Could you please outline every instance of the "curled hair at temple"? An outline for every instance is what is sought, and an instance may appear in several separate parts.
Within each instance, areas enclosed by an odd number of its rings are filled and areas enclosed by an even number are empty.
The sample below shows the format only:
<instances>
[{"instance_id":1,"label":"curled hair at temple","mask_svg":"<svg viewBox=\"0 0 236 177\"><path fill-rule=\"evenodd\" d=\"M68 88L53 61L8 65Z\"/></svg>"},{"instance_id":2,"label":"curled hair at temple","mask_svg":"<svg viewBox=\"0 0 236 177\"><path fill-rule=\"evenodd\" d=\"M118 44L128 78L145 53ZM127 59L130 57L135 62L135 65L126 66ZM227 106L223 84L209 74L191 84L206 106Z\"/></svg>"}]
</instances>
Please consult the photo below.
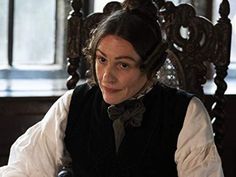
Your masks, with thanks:
<instances>
[{"instance_id":1,"label":"curled hair at temple","mask_svg":"<svg viewBox=\"0 0 236 177\"><path fill-rule=\"evenodd\" d=\"M95 57L97 47L99 43L105 36L110 35L115 35L120 37L126 40L132 44L135 50L139 55L141 59L140 67L141 71L146 72L148 77L152 77L159 70L161 66L164 62L166 57L166 51L167 45L163 41L161 30L158 22L157 21L157 9L154 3L150 0L126 0L122 5L123 8L114 12L110 15L103 19L99 24L96 29L91 32L91 37L86 48L84 49L84 53L90 63L90 74L89 74L92 79L96 84L95 67Z\"/></svg>"}]
</instances>

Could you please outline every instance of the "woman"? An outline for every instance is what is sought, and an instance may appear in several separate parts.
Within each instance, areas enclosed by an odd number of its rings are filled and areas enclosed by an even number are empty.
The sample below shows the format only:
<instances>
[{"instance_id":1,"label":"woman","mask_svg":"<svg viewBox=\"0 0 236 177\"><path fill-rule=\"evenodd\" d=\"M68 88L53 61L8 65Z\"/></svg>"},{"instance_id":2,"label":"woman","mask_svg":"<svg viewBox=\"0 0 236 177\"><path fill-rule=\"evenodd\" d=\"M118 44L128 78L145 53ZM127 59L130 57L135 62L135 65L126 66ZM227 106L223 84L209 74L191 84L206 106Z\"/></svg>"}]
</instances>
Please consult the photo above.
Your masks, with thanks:
<instances>
[{"instance_id":1,"label":"woman","mask_svg":"<svg viewBox=\"0 0 236 177\"><path fill-rule=\"evenodd\" d=\"M212 129L209 117L206 110L200 100L194 96L185 92L163 86L157 82L155 74L166 59L166 45L162 40L161 32L155 16L156 12L155 6L147 0L145 6L139 9L133 1L127 1L124 5L124 9L116 12L104 20L93 33L85 53L91 63L91 80L87 83L80 85L74 91L69 91L56 102L41 121L32 127L13 144L8 165L0 169L0 174L5 177L16 176L20 177L27 176L33 177L44 176L56 176L63 166L70 167L74 176L89 177L101 176L106 177L116 176L155 177L159 176L166 177L193 177L197 176L206 177L223 177L221 162L214 143Z\"/></svg>"}]
</instances>

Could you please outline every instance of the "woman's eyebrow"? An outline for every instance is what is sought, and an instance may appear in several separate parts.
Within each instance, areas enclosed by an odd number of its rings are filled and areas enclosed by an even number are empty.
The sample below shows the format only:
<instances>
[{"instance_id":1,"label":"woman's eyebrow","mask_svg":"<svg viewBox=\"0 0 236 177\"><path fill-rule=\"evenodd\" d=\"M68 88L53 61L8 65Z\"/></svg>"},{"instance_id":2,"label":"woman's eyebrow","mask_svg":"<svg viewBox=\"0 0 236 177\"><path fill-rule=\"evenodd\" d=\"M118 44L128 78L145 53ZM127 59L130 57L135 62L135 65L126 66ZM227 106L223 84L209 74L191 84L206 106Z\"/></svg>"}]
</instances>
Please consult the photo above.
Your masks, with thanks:
<instances>
[{"instance_id":1,"label":"woman's eyebrow","mask_svg":"<svg viewBox=\"0 0 236 177\"><path fill-rule=\"evenodd\" d=\"M103 56L107 57L107 55L99 49L96 49L96 53L97 51L100 52Z\"/></svg>"},{"instance_id":2,"label":"woman's eyebrow","mask_svg":"<svg viewBox=\"0 0 236 177\"><path fill-rule=\"evenodd\" d=\"M124 56L126 55L123 56L119 56L114 59L120 60L125 59L127 59L135 62L139 62L137 60L132 57L128 56Z\"/></svg>"},{"instance_id":3,"label":"woman's eyebrow","mask_svg":"<svg viewBox=\"0 0 236 177\"><path fill-rule=\"evenodd\" d=\"M130 56L124 55L122 55L114 58L117 60L128 59L132 61L137 62L137 60ZM107 57L107 55L99 49L96 49L96 51L97 51L103 55L103 56Z\"/></svg>"}]
</instances>

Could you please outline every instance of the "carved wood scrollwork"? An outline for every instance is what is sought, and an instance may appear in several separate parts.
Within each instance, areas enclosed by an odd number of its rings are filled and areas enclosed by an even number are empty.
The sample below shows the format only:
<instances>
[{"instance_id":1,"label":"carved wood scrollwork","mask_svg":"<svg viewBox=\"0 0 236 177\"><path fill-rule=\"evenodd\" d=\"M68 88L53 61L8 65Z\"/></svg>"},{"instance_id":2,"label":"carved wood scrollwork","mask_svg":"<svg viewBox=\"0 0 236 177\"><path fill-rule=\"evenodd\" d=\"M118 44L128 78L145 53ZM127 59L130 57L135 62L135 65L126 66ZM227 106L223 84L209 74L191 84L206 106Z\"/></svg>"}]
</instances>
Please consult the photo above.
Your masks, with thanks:
<instances>
[{"instance_id":1,"label":"carved wood scrollwork","mask_svg":"<svg viewBox=\"0 0 236 177\"><path fill-rule=\"evenodd\" d=\"M231 27L230 19L228 18L229 12L229 3L227 0L223 0L220 6L220 18L215 26L210 21L203 17L197 16L193 6L189 4L181 4L176 6L170 1L159 0L157 3L160 10L160 18L159 20L163 30L165 31L166 38L169 44L171 53L168 55L173 58L171 60L174 67L176 68L178 77L175 77L181 80L179 87L195 94L199 96L205 104L210 102L210 105L206 105L209 111L212 120L214 120L213 127L215 135L215 142L220 153L222 153L222 143L224 135L224 110L225 100L224 96L227 86L225 80L230 59ZM207 67L205 66L206 62L213 64L215 67L215 74L214 81L217 87L214 95L210 98L205 95L203 91L203 86L206 82Z\"/></svg>"},{"instance_id":2,"label":"carved wood scrollwork","mask_svg":"<svg viewBox=\"0 0 236 177\"><path fill-rule=\"evenodd\" d=\"M182 72L185 78L179 78L182 80L186 80L182 83L185 85L179 86L186 90L194 93L200 96L203 95L203 89L202 85L206 82L205 76L207 71L206 65L205 67L204 62L209 60L209 53L213 53L214 47L212 44L214 40L213 39L214 32L212 23L206 19L202 17L197 16L193 7L189 4L183 4L176 6L171 2L166 2L162 8L161 15L163 18L161 22L162 28L165 31L167 40L169 43L170 49L177 57L183 68Z\"/></svg>"}]
</instances>

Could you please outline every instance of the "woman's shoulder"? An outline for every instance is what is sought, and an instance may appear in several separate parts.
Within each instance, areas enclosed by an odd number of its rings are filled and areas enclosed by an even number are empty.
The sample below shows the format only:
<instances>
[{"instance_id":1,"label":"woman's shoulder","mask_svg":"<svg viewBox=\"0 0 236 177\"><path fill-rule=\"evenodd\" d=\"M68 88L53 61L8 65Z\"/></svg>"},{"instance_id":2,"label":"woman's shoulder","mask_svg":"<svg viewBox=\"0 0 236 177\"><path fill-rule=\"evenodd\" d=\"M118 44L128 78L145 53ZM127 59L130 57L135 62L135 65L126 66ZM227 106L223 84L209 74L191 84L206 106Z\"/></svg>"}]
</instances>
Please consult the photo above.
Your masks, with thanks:
<instances>
[{"instance_id":1,"label":"woman's shoulder","mask_svg":"<svg viewBox=\"0 0 236 177\"><path fill-rule=\"evenodd\" d=\"M63 106L67 111L69 108L69 107L73 101L76 102L83 102L91 97L91 98L95 98L93 97L97 95L96 94L100 92L100 90L98 86L96 85L91 85L87 83L83 83L83 84L78 85L73 89L66 91L63 95L59 97L55 103L54 103L52 107L54 107Z\"/></svg>"},{"instance_id":2,"label":"woman's shoulder","mask_svg":"<svg viewBox=\"0 0 236 177\"><path fill-rule=\"evenodd\" d=\"M97 92L99 89L97 85L92 85L86 82L86 83L81 84L76 86L74 90L73 91L73 96L79 96L81 97L85 95Z\"/></svg>"},{"instance_id":3,"label":"woman's shoulder","mask_svg":"<svg viewBox=\"0 0 236 177\"><path fill-rule=\"evenodd\" d=\"M155 84L152 90L152 94L161 95L165 96L166 97L175 97L180 98L178 97L183 97L191 99L191 98L195 95L184 90L178 88L170 87L161 83L157 82L159 83Z\"/></svg>"}]
</instances>

